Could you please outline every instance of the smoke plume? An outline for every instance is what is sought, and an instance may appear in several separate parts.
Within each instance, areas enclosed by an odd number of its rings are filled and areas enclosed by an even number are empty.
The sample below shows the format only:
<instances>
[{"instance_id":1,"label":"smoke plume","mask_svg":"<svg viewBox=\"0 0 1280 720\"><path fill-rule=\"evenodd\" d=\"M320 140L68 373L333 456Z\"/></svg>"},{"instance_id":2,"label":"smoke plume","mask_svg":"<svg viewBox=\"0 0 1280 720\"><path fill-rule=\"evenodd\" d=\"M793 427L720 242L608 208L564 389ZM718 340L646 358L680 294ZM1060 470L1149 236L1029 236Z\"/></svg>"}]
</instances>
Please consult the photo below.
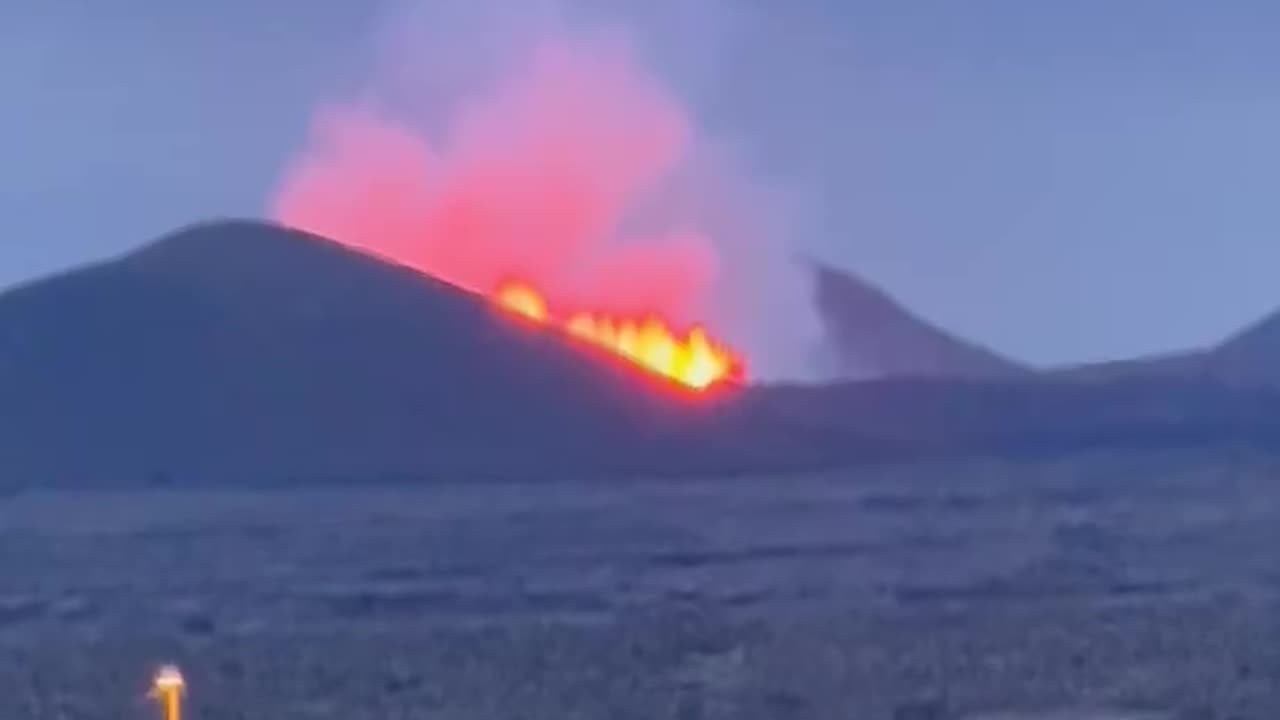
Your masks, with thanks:
<instances>
[{"instance_id":1,"label":"smoke plume","mask_svg":"<svg viewBox=\"0 0 1280 720\"><path fill-rule=\"evenodd\" d=\"M537 287L552 306L621 314L655 313L674 324L700 323L743 350L753 376L796 373L796 358L803 357L804 329L812 314L780 237L778 215L770 215L769 191L753 181L732 154L701 132L687 106L645 63L623 23L568 23L561 7L498 22L456 8L450 17L427 11L424 5L410 5L380 40L384 66L356 98L330 103L315 112L307 144L286 169L270 210L277 220L401 262L473 291L486 294L515 278Z\"/></svg>"}]
</instances>

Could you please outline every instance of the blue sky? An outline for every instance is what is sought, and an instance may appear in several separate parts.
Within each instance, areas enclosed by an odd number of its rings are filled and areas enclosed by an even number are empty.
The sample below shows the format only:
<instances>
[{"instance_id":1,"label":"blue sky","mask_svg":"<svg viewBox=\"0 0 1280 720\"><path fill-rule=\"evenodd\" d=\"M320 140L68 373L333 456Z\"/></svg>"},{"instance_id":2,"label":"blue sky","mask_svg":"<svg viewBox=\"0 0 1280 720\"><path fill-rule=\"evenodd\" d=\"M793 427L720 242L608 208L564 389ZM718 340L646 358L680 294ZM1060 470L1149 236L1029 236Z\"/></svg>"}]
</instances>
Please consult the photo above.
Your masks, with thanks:
<instances>
[{"instance_id":1,"label":"blue sky","mask_svg":"<svg viewBox=\"0 0 1280 720\"><path fill-rule=\"evenodd\" d=\"M595 13L623 18L708 127L732 138L763 175L791 189L804 220L794 245L856 270L943 326L1035 363L1057 363L1159 351L1212 341L1280 306L1280 43L1280 7L1273 3L1131 0L917 2L842 0L612 3ZM370 65L383 8L373 0L172 2L67 0L0 5L0 88L6 101L0 121L0 286L120 252L184 223L207 216L260 214L283 161L301 144L313 105L354 86ZM492 1L494 12L513 13L529 3ZM448 14L423 0L425 14L447 24Z\"/></svg>"}]
</instances>

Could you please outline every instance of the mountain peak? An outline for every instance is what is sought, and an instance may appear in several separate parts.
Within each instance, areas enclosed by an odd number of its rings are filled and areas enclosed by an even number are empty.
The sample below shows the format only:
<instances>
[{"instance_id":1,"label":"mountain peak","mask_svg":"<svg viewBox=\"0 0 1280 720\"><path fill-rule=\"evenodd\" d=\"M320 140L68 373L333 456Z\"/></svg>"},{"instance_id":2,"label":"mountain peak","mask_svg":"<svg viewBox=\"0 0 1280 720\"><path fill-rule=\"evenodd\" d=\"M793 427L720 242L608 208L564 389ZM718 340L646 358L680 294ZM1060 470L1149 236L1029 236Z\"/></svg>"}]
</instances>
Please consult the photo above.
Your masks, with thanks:
<instances>
[{"instance_id":1,"label":"mountain peak","mask_svg":"<svg viewBox=\"0 0 1280 720\"><path fill-rule=\"evenodd\" d=\"M266 221L246 219L230 218L202 221L177 229L143 246L129 256L136 263L184 263L198 260L204 262L223 262L236 259L246 251L257 256L267 252L298 252L301 247L313 247L317 242L337 249L337 245L328 240Z\"/></svg>"},{"instance_id":2,"label":"mountain peak","mask_svg":"<svg viewBox=\"0 0 1280 720\"><path fill-rule=\"evenodd\" d=\"M1280 310L1264 317L1228 339L1209 352L1208 360L1212 373L1224 381L1241 384L1259 384L1280 386Z\"/></svg>"},{"instance_id":3,"label":"mountain peak","mask_svg":"<svg viewBox=\"0 0 1280 720\"><path fill-rule=\"evenodd\" d=\"M981 346L961 339L914 315L882 290L851 272L814 260L810 264L814 280L815 302L826 332L826 353L837 375L858 378L904 376L997 379L1026 375L1028 369Z\"/></svg>"},{"instance_id":4,"label":"mountain peak","mask_svg":"<svg viewBox=\"0 0 1280 720\"><path fill-rule=\"evenodd\" d=\"M223 219L196 223L168 234L148 244L126 257L125 261L135 269L164 274L192 274L225 273L284 276L303 274L313 268L360 265L385 271L387 264L333 240L269 222L244 219Z\"/></svg>"},{"instance_id":5,"label":"mountain peak","mask_svg":"<svg viewBox=\"0 0 1280 720\"><path fill-rule=\"evenodd\" d=\"M477 298L434 277L366 254L325 237L263 221L233 219L199 222L166 235L121 259L122 269L153 281L176 286L230 306L271 304L277 311L292 309L313 314L352 312L360 308L388 314L415 302L426 302L433 307L448 308L472 321L481 304Z\"/></svg>"}]
</instances>

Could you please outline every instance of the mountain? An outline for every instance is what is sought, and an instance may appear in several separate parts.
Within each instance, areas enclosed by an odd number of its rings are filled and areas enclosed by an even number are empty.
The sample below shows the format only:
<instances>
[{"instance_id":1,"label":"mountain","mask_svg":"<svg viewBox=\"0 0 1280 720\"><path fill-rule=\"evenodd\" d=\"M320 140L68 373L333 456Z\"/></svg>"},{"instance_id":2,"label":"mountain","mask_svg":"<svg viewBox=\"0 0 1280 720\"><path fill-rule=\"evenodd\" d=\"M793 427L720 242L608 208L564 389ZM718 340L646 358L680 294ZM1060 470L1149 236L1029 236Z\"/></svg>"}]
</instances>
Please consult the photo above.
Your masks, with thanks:
<instances>
[{"instance_id":1,"label":"mountain","mask_svg":"<svg viewBox=\"0 0 1280 720\"><path fill-rule=\"evenodd\" d=\"M1167 354L1053 369L1045 374L1061 380L1100 382L1132 380L1178 379L1241 388L1280 388L1280 312L1275 312L1214 346Z\"/></svg>"},{"instance_id":2,"label":"mountain","mask_svg":"<svg viewBox=\"0 0 1280 720\"><path fill-rule=\"evenodd\" d=\"M812 441L740 413L730 401L657 392L632 369L593 357L559 337L498 314L483 300L419 273L350 251L330 241L266 224L220 221L187 228L125 257L34 283L0 295L0 477L7 483L111 486L138 482L280 482L351 477L553 476L578 472L657 472L768 463Z\"/></svg>"},{"instance_id":3,"label":"mountain","mask_svg":"<svg viewBox=\"0 0 1280 720\"><path fill-rule=\"evenodd\" d=\"M1280 310L1270 315L1226 340L1211 351L1206 361L1207 372L1224 382L1239 385L1260 385L1280 387Z\"/></svg>"},{"instance_id":4,"label":"mountain","mask_svg":"<svg viewBox=\"0 0 1280 720\"><path fill-rule=\"evenodd\" d=\"M848 468L859 463L981 453L1070 452L1097 448L1245 444L1280 449L1280 391L1221 382L1203 373L1114 373L1083 384L1052 373L1031 373L913 320L883 295L831 270L822 296L828 313L850 307L861 337L884 380L804 386L751 386L694 398L554 333L524 324L459 288L311 235L256 222L217 222L186 228L129 255L0 293L0 486L122 487L147 483L275 485L321 481L516 479L727 474ZM1275 330L1266 322L1222 346L1222 362L1242 377L1264 374Z\"/></svg>"},{"instance_id":5,"label":"mountain","mask_svg":"<svg viewBox=\"0 0 1280 720\"><path fill-rule=\"evenodd\" d=\"M1151 382L1203 383L1239 387L1280 387L1280 311L1275 312L1214 346L1142 357L1034 370L958 337L918 317L874 285L848 271L811 260L815 304L826 332L822 359L832 376L849 379L948 379L991 382L1021 382L1036 377L1058 381L1098 383Z\"/></svg>"},{"instance_id":6,"label":"mountain","mask_svg":"<svg viewBox=\"0 0 1280 720\"><path fill-rule=\"evenodd\" d=\"M1096 383L1142 379L1175 379L1212 381L1205 365L1210 353L1203 350L1184 351L1047 369L1042 374L1061 380Z\"/></svg>"},{"instance_id":7,"label":"mountain","mask_svg":"<svg viewBox=\"0 0 1280 720\"><path fill-rule=\"evenodd\" d=\"M914 315L881 290L852 273L813 260L810 265L813 276L814 297L825 331L824 360L834 376L855 379L907 377L1007 380L1030 375L1028 369L987 349L959 338Z\"/></svg>"},{"instance_id":8,"label":"mountain","mask_svg":"<svg viewBox=\"0 0 1280 720\"><path fill-rule=\"evenodd\" d=\"M1280 391L1232 386L1192 379L1135 377L1083 383L1040 377L1000 382L933 379L903 379L762 389L749 396L750 401L764 404L772 417L787 418L824 430L831 437L856 437L894 458L953 457L959 455L1012 455L1121 449L1185 448L1194 446L1247 447L1280 450Z\"/></svg>"}]
</instances>

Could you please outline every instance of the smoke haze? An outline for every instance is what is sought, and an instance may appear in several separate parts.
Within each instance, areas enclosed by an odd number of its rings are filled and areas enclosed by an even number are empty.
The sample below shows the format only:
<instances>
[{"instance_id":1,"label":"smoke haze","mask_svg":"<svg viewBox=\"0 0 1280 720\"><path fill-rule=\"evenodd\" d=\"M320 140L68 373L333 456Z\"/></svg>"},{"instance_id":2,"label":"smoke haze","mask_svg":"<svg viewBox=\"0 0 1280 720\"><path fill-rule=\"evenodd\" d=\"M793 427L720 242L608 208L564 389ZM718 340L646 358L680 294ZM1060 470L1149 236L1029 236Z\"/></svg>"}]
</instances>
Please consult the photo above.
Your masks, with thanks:
<instances>
[{"instance_id":1,"label":"smoke haze","mask_svg":"<svg viewBox=\"0 0 1280 720\"><path fill-rule=\"evenodd\" d=\"M362 88L316 109L306 147L285 169L270 211L277 220L401 262L476 292L489 293L505 280L518 279L536 285L553 306L629 315L656 313L675 324L702 323L745 355L754 378L807 375L804 361L818 327L799 271L789 255L781 196L751 177L744 159L701 127L690 108L646 59L628 22L620 14L588 19L560 4L528 4L518 14L490 20L475 5L407 3L391 15L376 38L377 70Z\"/></svg>"}]
</instances>

